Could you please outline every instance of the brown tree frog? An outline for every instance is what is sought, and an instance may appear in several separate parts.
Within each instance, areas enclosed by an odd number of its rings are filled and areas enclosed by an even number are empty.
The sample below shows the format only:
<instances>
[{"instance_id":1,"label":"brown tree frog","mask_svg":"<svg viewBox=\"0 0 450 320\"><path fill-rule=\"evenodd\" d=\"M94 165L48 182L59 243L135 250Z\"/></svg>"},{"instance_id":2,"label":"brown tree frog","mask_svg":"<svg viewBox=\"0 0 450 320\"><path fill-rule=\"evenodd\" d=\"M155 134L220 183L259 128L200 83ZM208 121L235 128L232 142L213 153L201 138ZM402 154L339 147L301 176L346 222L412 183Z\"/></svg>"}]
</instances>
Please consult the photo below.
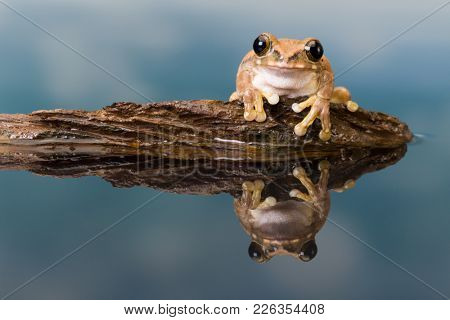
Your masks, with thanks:
<instances>
[{"instance_id":1,"label":"brown tree frog","mask_svg":"<svg viewBox=\"0 0 450 320\"><path fill-rule=\"evenodd\" d=\"M242 197L235 200L234 205L236 213L244 229L253 238L249 247L249 256L258 263L269 261L273 256L287 254L304 261L311 261L317 253L317 247L315 241L315 235L322 227L326 220L330 206L330 199L327 187L329 172L329 165L327 161L320 164L321 175L318 184L314 185L302 167L296 167L292 173L306 189L308 193L304 193L296 189L289 191L290 199L278 201L271 195L262 201L261 194L265 185L262 180L244 182Z\"/></svg>"},{"instance_id":2,"label":"brown tree frog","mask_svg":"<svg viewBox=\"0 0 450 320\"><path fill-rule=\"evenodd\" d=\"M318 137L325 141L331 138L331 128L329 112L329 102L346 104L348 111L356 111L358 106L351 98L349 91L343 87L334 87L334 76L329 61L323 54L323 48L319 40L312 38L307 38L302 40L286 39L278 39L270 33L263 33L256 38L253 44L253 49L245 55L239 67L236 82L236 90L230 97L230 101L241 100L244 104L244 120L262 122L266 120L266 115L263 104L263 97L267 100L269 104L273 105L278 103L281 96L289 98L296 98L308 96L307 100L292 105L293 111L298 113L309 107L312 107L306 117L294 127L295 135L301 136L305 135L308 128L318 116L323 127Z\"/></svg>"},{"instance_id":3,"label":"brown tree frog","mask_svg":"<svg viewBox=\"0 0 450 320\"><path fill-rule=\"evenodd\" d=\"M246 181L243 184L242 196L234 201L235 211L244 229L251 237L251 241L248 251L250 258L259 263L265 262L277 255L289 255L304 261L311 261L317 254L317 246L314 238L326 221L330 208L330 196L328 188L328 184L330 173L330 163L323 159L319 164L320 176L319 180L315 185L301 165L293 170L292 174L300 183L307 192L303 192L298 189L286 190L288 194L287 200L283 194L280 200L271 195L262 200L262 193L266 185L262 180ZM354 187L354 180L349 180L337 191L341 192Z\"/></svg>"}]
</instances>

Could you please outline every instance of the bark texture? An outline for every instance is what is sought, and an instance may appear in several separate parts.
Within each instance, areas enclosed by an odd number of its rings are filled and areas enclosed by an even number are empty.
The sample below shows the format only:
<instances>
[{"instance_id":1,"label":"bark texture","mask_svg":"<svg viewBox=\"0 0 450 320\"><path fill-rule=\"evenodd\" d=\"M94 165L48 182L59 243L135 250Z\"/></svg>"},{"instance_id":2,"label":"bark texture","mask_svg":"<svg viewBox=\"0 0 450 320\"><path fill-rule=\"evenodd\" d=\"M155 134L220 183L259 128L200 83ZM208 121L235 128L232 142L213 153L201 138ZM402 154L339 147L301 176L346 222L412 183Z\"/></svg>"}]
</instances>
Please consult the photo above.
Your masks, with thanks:
<instances>
[{"instance_id":1,"label":"bark texture","mask_svg":"<svg viewBox=\"0 0 450 320\"><path fill-rule=\"evenodd\" d=\"M304 191L304 188L292 174L293 169L298 166L302 166L315 183L321 174L317 166L322 159L330 162L330 177L328 185L329 189L341 188L349 180L356 180L364 174L382 169L394 164L402 158L406 151L406 145L393 149L357 149L347 150L339 154L323 157L303 158L293 159L283 162L232 161L224 160L180 160L168 158L156 158L139 155L129 156L122 156L78 154L79 155L27 152L19 152L11 150L0 149L0 170L25 170L40 175L51 176L59 178L78 178L86 176L97 176L109 182L116 187L126 187L143 186L170 192L189 194L201 194L206 195L224 192L236 197L240 196L242 189L242 183L246 181L263 180L267 186L264 192L281 200L288 197L289 190L296 188Z\"/></svg>"},{"instance_id":2,"label":"bark texture","mask_svg":"<svg viewBox=\"0 0 450 320\"><path fill-rule=\"evenodd\" d=\"M309 156L320 156L339 153L341 148L398 148L413 138L408 126L394 117L381 113L361 109L353 113L346 110L343 105L331 105L332 138L326 142L319 140L320 123L317 119L304 137L297 137L293 132L293 127L304 118L308 110L298 114L294 113L290 107L293 101L284 99L277 106L265 105L268 118L264 123L248 122L243 119L243 107L241 103L210 100L175 101L141 104L127 102L117 103L96 111L66 110L61 109L36 111L31 114L0 115L0 148L14 148L18 152L31 152L53 154L128 155L142 154L180 159L214 159L276 161Z\"/></svg>"}]
</instances>

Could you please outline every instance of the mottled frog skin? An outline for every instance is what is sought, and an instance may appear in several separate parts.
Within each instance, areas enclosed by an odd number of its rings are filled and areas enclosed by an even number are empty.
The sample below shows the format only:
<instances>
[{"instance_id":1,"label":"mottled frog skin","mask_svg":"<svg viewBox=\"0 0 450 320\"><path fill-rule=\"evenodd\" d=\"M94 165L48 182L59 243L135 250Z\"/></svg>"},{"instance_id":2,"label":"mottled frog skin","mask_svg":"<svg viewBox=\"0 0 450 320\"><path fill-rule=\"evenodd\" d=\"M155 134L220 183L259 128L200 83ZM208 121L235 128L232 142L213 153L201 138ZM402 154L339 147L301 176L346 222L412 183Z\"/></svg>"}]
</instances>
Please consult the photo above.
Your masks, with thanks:
<instances>
[{"instance_id":1,"label":"mottled frog skin","mask_svg":"<svg viewBox=\"0 0 450 320\"><path fill-rule=\"evenodd\" d=\"M306 189L307 194L295 189L290 191L288 200L279 201L271 195L262 201L261 194L264 188L264 182L260 180L244 182L242 196L234 202L235 211L245 231L250 235L252 240L249 249L249 256L258 263L269 261L275 255L290 255L305 262L313 259L318 251L315 241L315 236L325 223L330 207L330 199L327 187L329 175L329 165L327 161L320 164L321 175L318 184L314 185L302 167L297 167L292 173Z\"/></svg>"},{"instance_id":2,"label":"mottled frog skin","mask_svg":"<svg viewBox=\"0 0 450 320\"><path fill-rule=\"evenodd\" d=\"M302 166L294 168L292 174L306 190L306 193L296 189L286 191L287 198L283 193L278 195L283 198L276 199L273 195L262 199L262 193L265 188L263 180L245 181L243 186L242 196L234 200L234 209L243 228L251 238L251 242L248 251L250 258L259 263L267 262L276 255L289 255L306 262L312 260L316 255L318 250L315 239L316 235L324 225L328 216L330 208L330 196L328 188L328 184L330 173L330 165L328 161L324 160L319 163L320 176L318 182L314 184ZM354 187L354 180L349 180L340 188L333 190L341 192Z\"/></svg>"},{"instance_id":3,"label":"mottled frog skin","mask_svg":"<svg viewBox=\"0 0 450 320\"><path fill-rule=\"evenodd\" d=\"M342 87L334 88L334 76L329 61L323 54L323 48L319 40L312 38L307 38L302 40L286 39L278 39L270 33L263 33L255 39L252 50L245 55L239 67L236 80L236 90L230 97L230 101L241 100L244 104L244 118L248 121L262 122L266 120L266 115L263 104L263 98L273 105L278 103L281 96L295 98L308 96L307 100L292 105L292 110L298 113L309 107L312 107L306 117L294 127L295 135L301 136L305 135L309 126L313 123L315 119L319 118L322 124L322 129L319 136L323 141L331 138L331 126L329 112L330 102L346 104L349 111L356 111L359 106L351 100L349 91Z\"/></svg>"}]
</instances>

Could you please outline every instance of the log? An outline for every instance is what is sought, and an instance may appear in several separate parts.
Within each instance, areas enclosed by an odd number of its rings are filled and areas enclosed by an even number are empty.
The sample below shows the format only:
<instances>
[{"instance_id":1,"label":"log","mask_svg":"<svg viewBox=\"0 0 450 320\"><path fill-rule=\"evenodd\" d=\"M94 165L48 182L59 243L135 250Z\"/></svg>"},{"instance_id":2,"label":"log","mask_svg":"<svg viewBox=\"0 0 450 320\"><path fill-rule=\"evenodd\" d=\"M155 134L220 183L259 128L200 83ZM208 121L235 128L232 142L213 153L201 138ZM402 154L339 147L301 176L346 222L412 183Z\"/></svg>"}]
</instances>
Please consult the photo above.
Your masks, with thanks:
<instances>
[{"instance_id":1,"label":"log","mask_svg":"<svg viewBox=\"0 0 450 320\"><path fill-rule=\"evenodd\" d=\"M296 115L291 109L292 100L282 99L277 106L265 105L268 118L264 123L246 122L243 117L243 105L238 102L227 102L212 100L174 101L140 104L129 102L115 103L98 111L65 110L61 109L36 111L30 114L0 115L0 152L19 152L56 153L102 155L134 155L163 156L167 158L186 159L211 159L277 161L308 156L320 156L330 154L338 154L342 148L396 148L412 140L412 134L407 125L387 114L360 109L353 113L346 110L345 106L332 104L330 109L332 128L332 138L326 142L319 139L320 123L317 119L304 137L298 137L293 132L294 126L303 119L308 110Z\"/></svg>"},{"instance_id":2,"label":"log","mask_svg":"<svg viewBox=\"0 0 450 320\"><path fill-rule=\"evenodd\" d=\"M236 161L222 160L179 160L170 158L150 157L139 155L123 156L79 154L61 154L30 152L20 152L0 150L0 170L15 170L28 171L38 175L49 176L60 178L76 178L88 176L96 176L109 182L115 187L124 188L140 186L176 193L210 195L224 192L230 194L234 197L240 197L242 190L242 183L246 181L263 180L267 187L264 192L279 199L289 198L287 190L296 189L304 190L304 188L292 174L293 168L302 166L314 182L318 180L320 173L318 167L319 161L326 160L330 163L330 178L328 183L329 189L341 188L349 180L356 180L364 174L380 170L396 163L403 157L407 149L406 144L393 149L358 149L346 150L339 154L322 157L292 159L282 162Z\"/></svg>"}]
</instances>

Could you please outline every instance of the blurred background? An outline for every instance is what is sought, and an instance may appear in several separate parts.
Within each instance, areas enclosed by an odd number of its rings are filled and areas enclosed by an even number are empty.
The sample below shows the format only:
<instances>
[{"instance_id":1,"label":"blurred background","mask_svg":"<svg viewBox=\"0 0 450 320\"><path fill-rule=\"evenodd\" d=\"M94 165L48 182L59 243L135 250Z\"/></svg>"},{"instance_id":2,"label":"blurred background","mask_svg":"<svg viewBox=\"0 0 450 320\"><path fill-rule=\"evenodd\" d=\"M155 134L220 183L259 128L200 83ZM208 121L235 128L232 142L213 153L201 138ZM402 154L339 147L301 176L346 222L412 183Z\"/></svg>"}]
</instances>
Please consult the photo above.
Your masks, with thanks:
<instances>
[{"instance_id":1,"label":"blurred background","mask_svg":"<svg viewBox=\"0 0 450 320\"><path fill-rule=\"evenodd\" d=\"M117 101L139 102L181 99L226 99L234 89L237 66L257 35L265 30L286 38L318 37L337 75L354 63L440 6L444 1L328 1L132 1L43 0L38 2L1 0L0 8L0 113L27 113L37 109L58 108L97 109ZM162 194L118 226L15 294L12 299L292 299L435 299L441 296L329 222L317 236L319 255L309 263L301 263L289 257L278 257L263 265L254 264L247 256L248 239L233 212L231 196L225 194L208 197ZM450 114L450 4L443 8L336 80L336 84L349 87L354 99L364 108L390 113L404 120L417 135L405 158L397 165L358 180L356 188L343 194L333 194L330 218L445 295L450 296L450 213L448 199L450 188L450 149L448 125ZM95 177L63 180L20 172L0 171L0 296L4 296L81 244L158 193L146 188L117 189Z\"/></svg>"}]
</instances>

